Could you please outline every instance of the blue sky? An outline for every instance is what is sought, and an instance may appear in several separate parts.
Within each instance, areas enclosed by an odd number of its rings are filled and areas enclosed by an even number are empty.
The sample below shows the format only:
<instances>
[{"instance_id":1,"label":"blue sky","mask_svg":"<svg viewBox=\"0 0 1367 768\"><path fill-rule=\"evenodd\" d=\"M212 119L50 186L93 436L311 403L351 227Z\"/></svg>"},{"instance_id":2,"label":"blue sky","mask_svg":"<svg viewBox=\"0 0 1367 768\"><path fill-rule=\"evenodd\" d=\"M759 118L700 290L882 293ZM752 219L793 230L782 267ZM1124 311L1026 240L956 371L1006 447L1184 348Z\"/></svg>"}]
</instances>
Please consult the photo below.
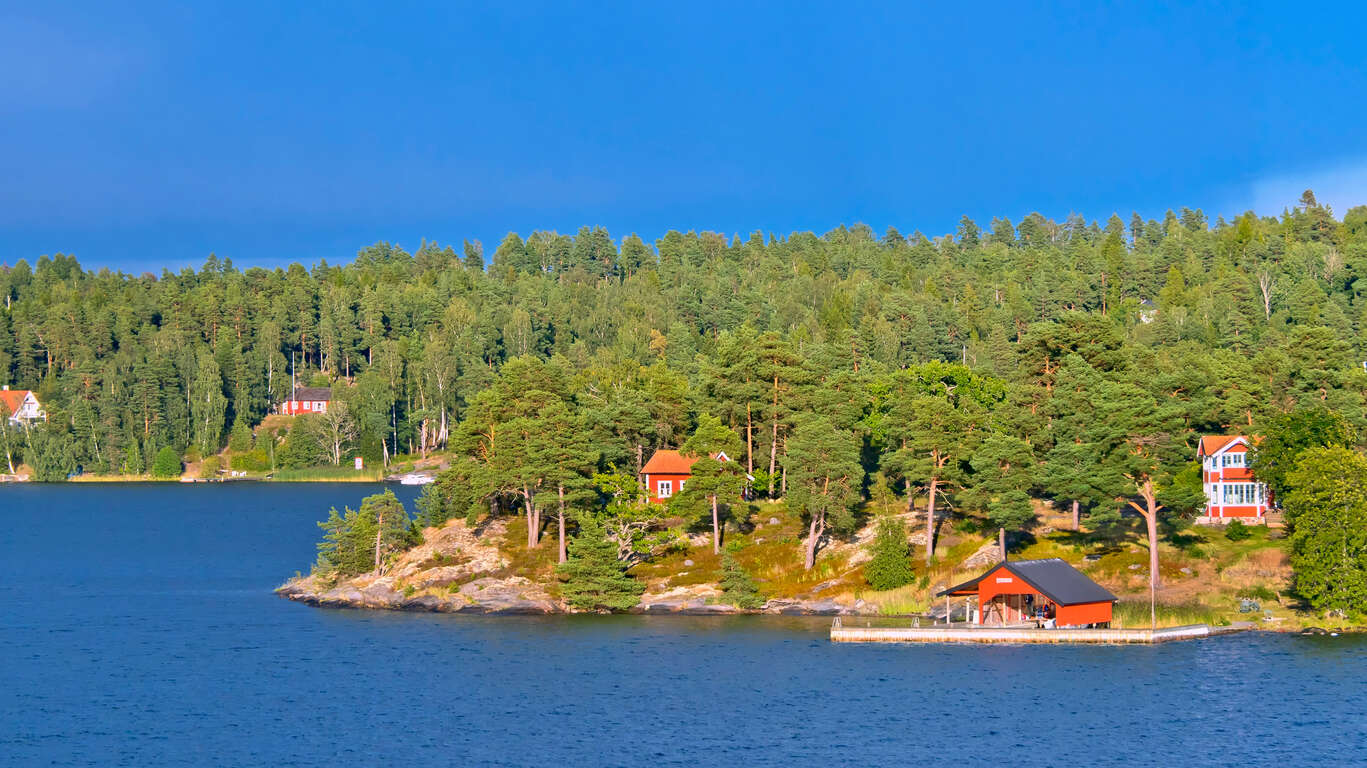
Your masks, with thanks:
<instances>
[{"instance_id":1,"label":"blue sky","mask_svg":"<svg viewBox=\"0 0 1367 768\"><path fill-rule=\"evenodd\" d=\"M1367 200L1367 60L1359 39L1367 13L1350 5L1148 8L1103 4L719 3L471 3L55 3L0 7L0 11L0 264L57 252L76 254L84 264L139 271L200 264L211 251L242 265L348 261L367 243L482 240L490 251L505 232L604 225L617 237L635 231L650 241L672 228L740 232L824 231L843 222L942 234L967 213L985 225L991 216L1145 214L1188 205L1215 214L1278 213L1309 185L1338 212Z\"/></svg>"}]
</instances>

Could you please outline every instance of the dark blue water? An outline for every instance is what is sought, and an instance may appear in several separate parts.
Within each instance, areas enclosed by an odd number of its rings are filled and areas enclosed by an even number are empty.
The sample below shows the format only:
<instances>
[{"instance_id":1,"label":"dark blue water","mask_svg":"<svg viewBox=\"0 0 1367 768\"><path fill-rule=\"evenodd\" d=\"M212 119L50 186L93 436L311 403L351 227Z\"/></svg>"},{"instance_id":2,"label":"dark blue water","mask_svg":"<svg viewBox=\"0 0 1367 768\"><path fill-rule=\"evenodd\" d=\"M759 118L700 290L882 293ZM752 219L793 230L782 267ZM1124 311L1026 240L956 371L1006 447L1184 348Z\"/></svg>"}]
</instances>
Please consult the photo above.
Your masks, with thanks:
<instances>
[{"instance_id":1,"label":"dark blue water","mask_svg":"<svg viewBox=\"0 0 1367 768\"><path fill-rule=\"evenodd\" d=\"M0 765L527 765L531 766L672 765L961 765L1346 765L1367 763L1367 643L1355 638L1318 639L1257 634L1147 648L833 646L824 620L638 617L484 618L317 609L275 598L271 587L312 561L317 520L330 504L356 506L370 486L244 485L0 487Z\"/></svg>"}]
</instances>

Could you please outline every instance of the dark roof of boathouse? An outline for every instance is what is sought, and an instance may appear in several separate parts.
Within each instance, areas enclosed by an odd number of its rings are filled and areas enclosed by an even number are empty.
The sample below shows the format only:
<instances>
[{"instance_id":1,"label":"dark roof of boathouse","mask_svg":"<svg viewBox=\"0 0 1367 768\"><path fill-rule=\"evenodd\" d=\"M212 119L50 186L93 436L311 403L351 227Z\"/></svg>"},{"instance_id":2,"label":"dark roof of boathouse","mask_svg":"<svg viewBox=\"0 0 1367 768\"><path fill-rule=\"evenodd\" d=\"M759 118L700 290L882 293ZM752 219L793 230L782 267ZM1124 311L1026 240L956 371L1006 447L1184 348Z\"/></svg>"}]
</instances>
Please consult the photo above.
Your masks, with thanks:
<instances>
[{"instance_id":1,"label":"dark roof of boathouse","mask_svg":"<svg viewBox=\"0 0 1367 768\"><path fill-rule=\"evenodd\" d=\"M1029 584L1059 605L1070 605L1101 602L1116 602L1117 597L1063 560L1058 558L1008 561L1000 563L976 578L937 593L937 596L961 594L967 591L974 591L981 581L1000 569L1005 568Z\"/></svg>"}]
</instances>

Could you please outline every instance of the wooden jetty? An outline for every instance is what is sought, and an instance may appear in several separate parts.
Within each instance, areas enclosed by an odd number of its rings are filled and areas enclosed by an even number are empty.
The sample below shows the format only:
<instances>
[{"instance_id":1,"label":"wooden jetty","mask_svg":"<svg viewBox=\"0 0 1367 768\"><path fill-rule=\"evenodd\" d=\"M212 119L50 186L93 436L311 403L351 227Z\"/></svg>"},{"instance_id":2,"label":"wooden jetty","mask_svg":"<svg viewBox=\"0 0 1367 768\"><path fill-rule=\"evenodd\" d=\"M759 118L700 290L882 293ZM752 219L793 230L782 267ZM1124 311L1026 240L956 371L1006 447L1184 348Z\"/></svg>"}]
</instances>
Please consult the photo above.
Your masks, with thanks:
<instances>
[{"instance_id":1,"label":"wooden jetty","mask_svg":"<svg viewBox=\"0 0 1367 768\"><path fill-rule=\"evenodd\" d=\"M994 643L1017 644L1034 643L1057 644L1155 644L1165 642L1196 639L1248 630L1254 626L1251 622L1218 627L1202 624L1152 629L1128 628L1079 629L1065 628L1046 629L1007 627L987 627L967 624L893 627L860 626L858 617L837 617L830 628L830 639L834 642L850 643L863 642L886 643Z\"/></svg>"}]
</instances>

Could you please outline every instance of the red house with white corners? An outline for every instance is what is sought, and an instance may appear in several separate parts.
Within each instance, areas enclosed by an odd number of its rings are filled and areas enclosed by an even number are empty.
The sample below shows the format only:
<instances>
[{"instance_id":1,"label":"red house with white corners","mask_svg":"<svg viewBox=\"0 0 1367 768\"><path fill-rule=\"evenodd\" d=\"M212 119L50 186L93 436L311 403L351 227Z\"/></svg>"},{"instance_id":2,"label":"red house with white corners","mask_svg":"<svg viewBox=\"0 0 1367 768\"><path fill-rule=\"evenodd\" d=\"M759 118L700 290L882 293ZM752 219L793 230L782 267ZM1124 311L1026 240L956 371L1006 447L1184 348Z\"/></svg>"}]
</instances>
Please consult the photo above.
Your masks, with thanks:
<instances>
[{"instance_id":1,"label":"red house with white corners","mask_svg":"<svg viewBox=\"0 0 1367 768\"><path fill-rule=\"evenodd\" d=\"M1197 453L1202 465L1203 486L1207 502L1203 522L1228 522L1236 519L1246 523L1265 523L1271 500L1266 485L1256 480L1250 467L1250 450L1253 440L1243 435L1206 436L1201 439Z\"/></svg>"},{"instance_id":2,"label":"red house with white corners","mask_svg":"<svg viewBox=\"0 0 1367 768\"><path fill-rule=\"evenodd\" d=\"M683 490L686 482L691 477L691 468L697 457L684 455L680 451L671 449L661 449L656 451L641 469L642 483L647 491L649 503L666 504L671 496ZM732 461L724 452L719 452L713 458L726 462ZM747 474L747 478L753 482L753 478Z\"/></svg>"},{"instance_id":3,"label":"red house with white corners","mask_svg":"<svg viewBox=\"0 0 1367 768\"><path fill-rule=\"evenodd\" d=\"M287 415L310 414L325 414L332 400L332 392L330 388L295 387L289 397L280 404L279 412Z\"/></svg>"}]
</instances>

